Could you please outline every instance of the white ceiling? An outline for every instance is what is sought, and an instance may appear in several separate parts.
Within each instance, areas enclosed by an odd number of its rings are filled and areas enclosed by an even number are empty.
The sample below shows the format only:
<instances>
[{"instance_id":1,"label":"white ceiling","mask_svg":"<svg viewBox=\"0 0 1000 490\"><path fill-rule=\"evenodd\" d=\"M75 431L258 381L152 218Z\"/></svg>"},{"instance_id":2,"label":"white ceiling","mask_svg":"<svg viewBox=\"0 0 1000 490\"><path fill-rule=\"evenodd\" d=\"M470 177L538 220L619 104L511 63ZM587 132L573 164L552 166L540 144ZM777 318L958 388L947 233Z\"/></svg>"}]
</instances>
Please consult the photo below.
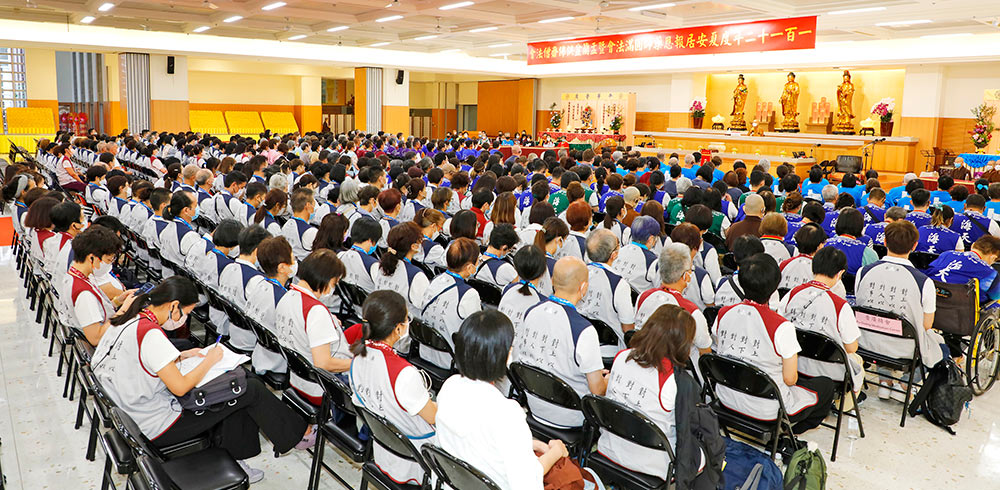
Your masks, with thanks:
<instances>
[{"instance_id":1,"label":"white ceiling","mask_svg":"<svg viewBox=\"0 0 1000 490\"><path fill-rule=\"evenodd\" d=\"M0 0L0 19L68 23L79 23L87 16L93 16L92 26L190 33L202 26L205 34L228 37L279 40L305 34L299 41L307 43L366 47L378 44L386 49L434 53L457 48L473 56L492 56L523 59L527 42L627 32L810 15L819 15L818 41L885 40L930 36L990 33L999 33L1000 1L994 0L846 0L726 0L714 1L680 0L663 7L665 0L471 0L474 4L441 11L461 0L285 0L286 5L263 11L277 0ZM564 21L539 24L539 20L572 17ZM401 19L379 22L382 18L399 15ZM638 12L631 8L661 6ZM327 30L343 26L348 28L333 33ZM223 22L234 16L243 16L238 21ZM496 28L482 33L470 31L484 28ZM114 7L99 11L106 2Z\"/></svg>"}]
</instances>

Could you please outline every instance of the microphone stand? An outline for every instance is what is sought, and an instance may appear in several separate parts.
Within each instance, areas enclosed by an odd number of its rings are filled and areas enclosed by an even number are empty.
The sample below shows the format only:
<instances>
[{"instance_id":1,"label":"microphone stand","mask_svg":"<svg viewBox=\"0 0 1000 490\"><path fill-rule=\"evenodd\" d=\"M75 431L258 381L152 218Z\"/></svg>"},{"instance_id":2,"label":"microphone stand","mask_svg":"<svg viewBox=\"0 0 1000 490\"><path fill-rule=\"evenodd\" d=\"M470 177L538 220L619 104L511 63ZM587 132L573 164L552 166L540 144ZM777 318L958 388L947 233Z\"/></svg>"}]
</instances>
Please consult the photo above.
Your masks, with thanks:
<instances>
[{"instance_id":1,"label":"microphone stand","mask_svg":"<svg viewBox=\"0 0 1000 490\"><path fill-rule=\"evenodd\" d=\"M870 169L874 162L874 156L873 151L876 144L880 142L885 141L885 138L875 138L869 143L863 146L861 149L863 153L863 164L862 173L863 173ZM869 162L869 158L871 158L871 162Z\"/></svg>"}]
</instances>

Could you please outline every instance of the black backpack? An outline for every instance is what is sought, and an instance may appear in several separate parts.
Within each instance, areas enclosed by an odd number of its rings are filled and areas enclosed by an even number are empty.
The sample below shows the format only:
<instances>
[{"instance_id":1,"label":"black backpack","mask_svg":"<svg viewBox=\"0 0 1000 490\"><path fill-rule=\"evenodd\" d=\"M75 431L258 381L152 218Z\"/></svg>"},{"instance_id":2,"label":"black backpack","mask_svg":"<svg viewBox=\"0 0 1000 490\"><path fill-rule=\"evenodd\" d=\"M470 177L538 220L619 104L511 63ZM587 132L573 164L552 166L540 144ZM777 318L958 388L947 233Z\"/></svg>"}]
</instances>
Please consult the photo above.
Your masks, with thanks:
<instances>
[{"instance_id":1,"label":"black backpack","mask_svg":"<svg viewBox=\"0 0 1000 490\"><path fill-rule=\"evenodd\" d=\"M967 402L971 401L973 397L973 391L967 384L964 376L955 363L950 357L946 357L929 370L923 384L910 405L908 414L912 417L922 412L928 421L955 436L954 430L950 426L955 424L960 420L961 414Z\"/></svg>"},{"instance_id":2,"label":"black backpack","mask_svg":"<svg viewBox=\"0 0 1000 490\"><path fill-rule=\"evenodd\" d=\"M722 482L722 470L726 452L726 443L721 433L717 416L711 408L702 402L700 385L686 369L676 369L674 374L677 391L675 409L677 436L675 459L676 489L681 490L691 489L704 490L716 490ZM705 469L699 474L702 451L705 456Z\"/></svg>"}]
</instances>

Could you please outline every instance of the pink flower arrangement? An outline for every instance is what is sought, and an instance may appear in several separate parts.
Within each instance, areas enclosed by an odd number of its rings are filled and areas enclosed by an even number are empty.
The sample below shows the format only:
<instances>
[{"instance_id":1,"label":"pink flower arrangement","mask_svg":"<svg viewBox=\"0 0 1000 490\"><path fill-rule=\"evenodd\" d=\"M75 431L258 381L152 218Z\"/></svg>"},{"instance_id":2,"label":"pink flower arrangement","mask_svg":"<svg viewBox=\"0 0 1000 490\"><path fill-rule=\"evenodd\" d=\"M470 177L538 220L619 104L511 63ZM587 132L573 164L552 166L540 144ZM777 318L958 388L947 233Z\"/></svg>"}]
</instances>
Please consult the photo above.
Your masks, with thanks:
<instances>
[{"instance_id":1,"label":"pink flower arrangement","mask_svg":"<svg viewBox=\"0 0 1000 490\"><path fill-rule=\"evenodd\" d=\"M691 111L692 117L699 118L704 117L705 113L704 106L700 100L694 100L689 110Z\"/></svg>"},{"instance_id":2,"label":"pink flower arrangement","mask_svg":"<svg viewBox=\"0 0 1000 490\"><path fill-rule=\"evenodd\" d=\"M881 122L891 122L895 106L895 102L893 98L883 98L871 108L871 114L879 116Z\"/></svg>"},{"instance_id":3,"label":"pink flower arrangement","mask_svg":"<svg viewBox=\"0 0 1000 490\"><path fill-rule=\"evenodd\" d=\"M988 146L991 140L992 135L989 131L986 125L981 124L977 124L970 133L973 144L977 148L984 148Z\"/></svg>"},{"instance_id":4,"label":"pink flower arrangement","mask_svg":"<svg viewBox=\"0 0 1000 490\"><path fill-rule=\"evenodd\" d=\"M996 129L993 120L996 114L996 108L990 105L984 103L972 109L972 112L976 121L975 125L970 133L973 144L978 149L986 148L989 144L992 138L992 134Z\"/></svg>"}]
</instances>

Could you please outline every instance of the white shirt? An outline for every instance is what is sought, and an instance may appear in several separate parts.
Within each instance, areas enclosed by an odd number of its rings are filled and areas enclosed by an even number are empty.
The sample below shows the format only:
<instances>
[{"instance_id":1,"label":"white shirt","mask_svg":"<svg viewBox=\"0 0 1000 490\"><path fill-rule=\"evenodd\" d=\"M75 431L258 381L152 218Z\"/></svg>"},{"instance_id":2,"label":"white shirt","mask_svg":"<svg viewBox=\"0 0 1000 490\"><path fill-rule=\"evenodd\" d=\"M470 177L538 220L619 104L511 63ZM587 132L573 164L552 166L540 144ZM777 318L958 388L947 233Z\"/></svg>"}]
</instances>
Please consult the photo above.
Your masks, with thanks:
<instances>
[{"instance_id":1,"label":"white shirt","mask_svg":"<svg viewBox=\"0 0 1000 490\"><path fill-rule=\"evenodd\" d=\"M503 288L517 279L518 275L516 270L512 264L503 258L492 257L482 253L480 257L481 261L476 272L473 277L498 287Z\"/></svg>"},{"instance_id":2,"label":"white shirt","mask_svg":"<svg viewBox=\"0 0 1000 490\"><path fill-rule=\"evenodd\" d=\"M542 490L543 469L532 448L533 439L522 408L515 400L507 399L494 385L456 375L445 381L438 395L438 407L436 423L440 445L446 451L476 468L492 479L502 490Z\"/></svg>"},{"instance_id":3,"label":"white shirt","mask_svg":"<svg viewBox=\"0 0 1000 490\"><path fill-rule=\"evenodd\" d=\"M313 361L312 349L328 343L331 356L342 359L350 359L349 346L338 321L320 301L310 292L293 285L282 298L275 310L275 319L273 330L282 346L296 351L308 360ZM322 397L323 391L321 386L290 373L290 385L318 404Z\"/></svg>"},{"instance_id":4,"label":"white shirt","mask_svg":"<svg viewBox=\"0 0 1000 490\"><path fill-rule=\"evenodd\" d=\"M268 279L264 274L251 276L246 287L247 307L246 311L247 316L258 322L262 327L270 329L275 322L275 310L277 305L283 297L287 290L273 279ZM257 343L253 349L252 362L255 371L260 372L269 371L283 373L288 371L286 362L280 353L272 352L264 348L261 344Z\"/></svg>"},{"instance_id":5,"label":"white shirt","mask_svg":"<svg viewBox=\"0 0 1000 490\"><path fill-rule=\"evenodd\" d=\"M185 265L185 260L188 254L192 253L193 247L203 243L201 236L184 220L179 217L168 223L160 235L160 250L162 257L180 266Z\"/></svg>"},{"instance_id":6,"label":"white shirt","mask_svg":"<svg viewBox=\"0 0 1000 490\"><path fill-rule=\"evenodd\" d=\"M528 295L521 294L520 289L524 283L518 282L504 287L500 301L497 309L511 320L516 333L521 328L526 311L546 298L537 289L533 284L528 283Z\"/></svg>"},{"instance_id":7,"label":"white shirt","mask_svg":"<svg viewBox=\"0 0 1000 490\"><path fill-rule=\"evenodd\" d=\"M635 309L632 303L631 289L629 283L605 264L588 263L589 280L587 292L577 306L579 312L586 317L600 320L608 324L618 334L619 340L618 346L603 346L605 357L613 357L617 352L625 347L622 325L635 324ZM617 347L616 352L608 352L609 347Z\"/></svg>"},{"instance_id":8,"label":"white shirt","mask_svg":"<svg viewBox=\"0 0 1000 490\"><path fill-rule=\"evenodd\" d=\"M614 269L629 282L633 289L637 291L645 291L654 287L659 284L658 257L654 253L644 246L634 242L630 242L619 250L618 256L613 265Z\"/></svg>"},{"instance_id":9,"label":"white shirt","mask_svg":"<svg viewBox=\"0 0 1000 490\"><path fill-rule=\"evenodd\" d=\"M318 230L300 218L293 217L287 220L281 230L281 235L284 236L291 246L296 259L302 261L312 252L314 240Z\"/></svg>"},{"instance_id":10,"label":"white shirt","mask_svg":"<svg viewBox=\"0 0 1000 490\"><path fill-rule=\"evenodd\" d=\"M372 274L372 268L378 266L378 260L373 256L360 249L358 246L352 246L351 248L338 253L338 257L343 263L346 270L346 274L343 280L348 283L359 287L366 292L371 292L376 289Z\"/></svg>"},{"instance_id":11,"label":"white shirt","mask_svg":"<svg viewBox=\"0 0 1000 490\"><path fill-rule=\"evenodd\" d=\"M604 366L596 329L570 305L558 302L550 298L529 309L526 314L521 328L516 332L513 347L513 360L541 368L565 381L581 398L590 392L586 374L603 370ZM528 401L531 414L542 421L556 426L569 427L580 427L584 421L582 412L566 409L541 400L529 394Z\"/></svg>"},{"instance_id":12,"label":"white shirt","mask_svg":"<svg viewBox=\"0 0 1000 490\"><path fill-rule=\"evenodd\" d=\"M420 268L405 260L400 260L393 274L389 275L385 274L377 262L371 265L370 274L374 282L374 290L391 290L397 292L407 300L407 310L416 316L423 301L430 282L426 275Z\"/></svg>"},{"instance_id":13,"label":"white shirt","mask_svg":"<svg viewBox=\"0 0 1000 490\"><path fill-rule=\"evenodd\" d=\"M238 308L244 311L248 311L247 287L251 278L260 274L255 265L241 258L237 258L233 263L226 265L219 277L219 290L220 294ZM256 343L256 338L252 331L229 325L233 328L228 328L228 332L219 332L228 334L233 345L244 350L252 350Z\"/></svg>"},{"instance_id":14,"label":"white shirt","mask_svg":"<svg viewBox=\"0 0 1000 490\"><path fill-rule=\"evenodd\" d=\"M420 312L419 317L425 321L429 327L433 328L441 334L452 348L454 347L452 338L453 334L459 330L463 321L472 314L481 310L482 306L478 292L466 283L465 280L446 272L434 278L427 288ZM438 351L423 345L419 351L420 357L438 366L446 369L450 367L452 359L450 355L444 352Z\"/></svg>"}]
</instances>

